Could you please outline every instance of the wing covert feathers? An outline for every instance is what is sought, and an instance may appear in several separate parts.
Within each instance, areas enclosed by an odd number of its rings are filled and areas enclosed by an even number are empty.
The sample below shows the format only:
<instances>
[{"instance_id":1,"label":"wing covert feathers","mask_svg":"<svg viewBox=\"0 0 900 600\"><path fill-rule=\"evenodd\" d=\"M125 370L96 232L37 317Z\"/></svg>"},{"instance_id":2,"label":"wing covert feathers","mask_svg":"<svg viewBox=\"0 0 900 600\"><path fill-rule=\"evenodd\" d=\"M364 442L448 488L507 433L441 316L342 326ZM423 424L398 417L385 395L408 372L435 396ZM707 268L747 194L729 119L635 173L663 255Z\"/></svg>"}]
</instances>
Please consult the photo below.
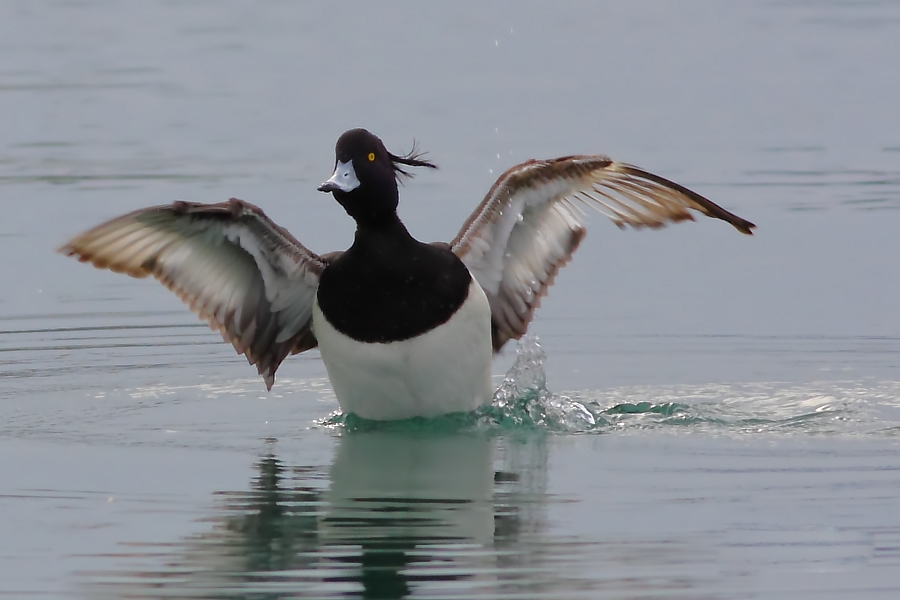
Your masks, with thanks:
<instances>
[{"instance_id":1,"label":"wing covert feathers","mask_svg":"<svg viewBox=\"0 0 900 600\"><path fill-rule=\"evenodd\" d=\"M252 364L256 366L270 390L278 367L289 353L301 352L318 345L310 327L312 308L320 274L326 262L302 245L284 229L276 225L257 206L233 198L229 202L208 205L184 202L142 209L111 220L77 236L59 249L61 253L91 264L135 277L153 276L178 296Z\"/></svg>"},{"instance_id":2,"label":"wing covert feathers","mask_svg":"<svg viewBox=\"0 0 900 600\"><path fill-rule=\"evenodd\" d=\"M580 155L547 160L531 160L513 167L501 175L451 243L452 249L468 267L485 291L491 303L495 352L510 338L517 339L524 334L542 297L546 294L560 268L568 262L584 235L583 206L594 208L621 228L659 228L668 224L693 219L692 210L726 221L742 233L752 235L754 224L733 214L687 188L634 166L614 161L607 157Z\"/></svg>"}]
</instances>

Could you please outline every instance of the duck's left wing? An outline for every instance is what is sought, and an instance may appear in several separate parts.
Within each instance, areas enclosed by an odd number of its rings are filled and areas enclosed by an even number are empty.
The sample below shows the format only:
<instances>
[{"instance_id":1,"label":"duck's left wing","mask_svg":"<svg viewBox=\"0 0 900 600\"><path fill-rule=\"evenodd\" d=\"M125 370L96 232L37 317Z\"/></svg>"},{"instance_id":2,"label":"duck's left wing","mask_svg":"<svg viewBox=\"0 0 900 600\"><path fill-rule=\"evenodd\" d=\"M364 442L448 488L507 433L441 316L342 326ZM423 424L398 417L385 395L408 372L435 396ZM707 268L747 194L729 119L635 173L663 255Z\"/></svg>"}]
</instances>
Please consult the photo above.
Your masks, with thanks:
<instances>
[{"instance_id":1,"label":"duck's left wing","mask_svg":"<svg viewBox=\"0 0 900 600\"><path fill-rule=\"evenodd\" d=\"M315 347L317 341L311 329L311 315L320 275L332 255L320 256L307 249L285 230L274 223L257 207L240 199L217 204L202 204L182 202L138 210L100 225L72 239L58 251L95 266L137 277L153 276L177 295L252 364L256 365L268 388L272 386L277 368L287 355Z\"/></svg>"},{"instance_id":2,"label":"duck's left wing","mask_svg":"<svg viewBox=\"0 0 900 600\"><path fill-rule=\"evenodd\" d=\"M524 334L541 297L545 295L559 269L567 263L585 234L581 205L593 207L620 227L658 228L670 223L693 219L690 209L726 221L742 233L752 234L753 224L731 213L698 194L678 184L634 166L612 160L607 157L580 155L547 160L531 160L513 167L500 176L450 245L452 249L467 266L486 293L491 305L494 350L498 351L509 338L517 339Z\"/></svg>"}]
</instances>

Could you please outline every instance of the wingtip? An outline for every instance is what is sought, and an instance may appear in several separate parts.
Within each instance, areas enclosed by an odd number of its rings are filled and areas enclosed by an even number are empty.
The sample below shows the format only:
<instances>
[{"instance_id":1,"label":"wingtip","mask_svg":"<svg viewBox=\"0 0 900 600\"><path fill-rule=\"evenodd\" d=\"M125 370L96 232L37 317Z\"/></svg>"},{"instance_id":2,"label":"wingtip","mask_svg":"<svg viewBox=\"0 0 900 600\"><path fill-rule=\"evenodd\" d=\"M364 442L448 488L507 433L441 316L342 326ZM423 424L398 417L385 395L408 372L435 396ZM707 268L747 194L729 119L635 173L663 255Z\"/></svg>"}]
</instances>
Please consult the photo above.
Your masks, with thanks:
<instances>
[{"instance_id":1,"label":"wingtip","mask_svg":"<svg viewBox=\"0 0 900 600\"><path fill-rule=\"evenodd\" d=\"M70 257L78 253L77 252L73 245L73 241L69 241L62 245L57 247L55 250L56 253L62 254L65 256Z\"/></svg>"},{"instance_id":2,"label":"wingtip","mask_svg":"<svg viewBox=\"0 0 900 600\"><path fill-rule=\"evenodd\" d=\"M739 232L743 234L751 236L754 235L752 230L757 226L753 223L742 219L739 223L732 223Z\"/></svg>"},{"instance_id":3,"label":"wingtip","mask_svg":"<svg viewBox=\"0 0 900 600\"><path fill-rule=\"evenodd\" d=\"M82 263L89 263L98 268L109 268L105 265L98 265L96 262L96 256L88 254L78 247L74 241L71 241L55 249L55 252L63 255L68 258L73 258Z\"/></svg>"}]
</instances>

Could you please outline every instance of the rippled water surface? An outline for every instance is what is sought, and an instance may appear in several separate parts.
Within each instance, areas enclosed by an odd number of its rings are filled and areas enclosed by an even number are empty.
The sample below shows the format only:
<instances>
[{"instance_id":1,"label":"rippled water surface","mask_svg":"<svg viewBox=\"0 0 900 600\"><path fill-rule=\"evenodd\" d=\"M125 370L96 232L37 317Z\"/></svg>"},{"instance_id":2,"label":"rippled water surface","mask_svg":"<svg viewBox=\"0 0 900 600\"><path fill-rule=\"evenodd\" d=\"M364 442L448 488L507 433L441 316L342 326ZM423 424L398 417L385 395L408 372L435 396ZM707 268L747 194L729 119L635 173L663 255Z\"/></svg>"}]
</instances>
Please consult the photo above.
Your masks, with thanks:
<instances>
[{"instance_id":1,"label":"rippled water surface","mask_svg":"<svg viewBox=\"0 0 900 600\"><path fill-rule=\"evenodd\" d=\"M0 444L0 598L895 598L900 596L900 307L900 79L900 5L893 2L722 2L414 4L325 3L87 2L0 3ZM332 171L334 139L354 125L371 129L397 152L417 141L442 168L410 181L401 191L401 216L418 238L450 239L501 170L526 158L603 152L683 183L759 225L751 239L709 219L652 232L622 232L593 214L588 236L545 300L526 342L495 360L495 404L472 414L383 425L341 415L316 351L290 358L270 394L251 369L160 285L90 269L52 251L75 233L128 210L178 199L213 202L236 196L252 201L318 253L349 246L353 225L337 204L314 189Z\"/></svg>"}]
</instances>

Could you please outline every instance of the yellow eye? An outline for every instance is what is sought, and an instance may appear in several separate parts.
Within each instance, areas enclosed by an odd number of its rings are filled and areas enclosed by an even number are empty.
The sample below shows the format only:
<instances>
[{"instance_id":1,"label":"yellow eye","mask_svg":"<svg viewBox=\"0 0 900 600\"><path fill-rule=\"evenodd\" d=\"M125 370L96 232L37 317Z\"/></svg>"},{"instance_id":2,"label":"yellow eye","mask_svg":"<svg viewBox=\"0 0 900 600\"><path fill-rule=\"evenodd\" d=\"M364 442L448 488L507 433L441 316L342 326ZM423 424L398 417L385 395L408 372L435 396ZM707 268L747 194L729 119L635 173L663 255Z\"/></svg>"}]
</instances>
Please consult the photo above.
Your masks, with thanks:
<instances>
[{"instance_id":1,"label":"yellow eye","mask_svg":"<svg viewBox=\"0 0 900 600\"><path fill-rule=\"evenodd\" d=\"M374 152L370 152L367 157L369 161L370 162L374 162L376 157L375 153Z\"/></svg>"}]
</instances>

